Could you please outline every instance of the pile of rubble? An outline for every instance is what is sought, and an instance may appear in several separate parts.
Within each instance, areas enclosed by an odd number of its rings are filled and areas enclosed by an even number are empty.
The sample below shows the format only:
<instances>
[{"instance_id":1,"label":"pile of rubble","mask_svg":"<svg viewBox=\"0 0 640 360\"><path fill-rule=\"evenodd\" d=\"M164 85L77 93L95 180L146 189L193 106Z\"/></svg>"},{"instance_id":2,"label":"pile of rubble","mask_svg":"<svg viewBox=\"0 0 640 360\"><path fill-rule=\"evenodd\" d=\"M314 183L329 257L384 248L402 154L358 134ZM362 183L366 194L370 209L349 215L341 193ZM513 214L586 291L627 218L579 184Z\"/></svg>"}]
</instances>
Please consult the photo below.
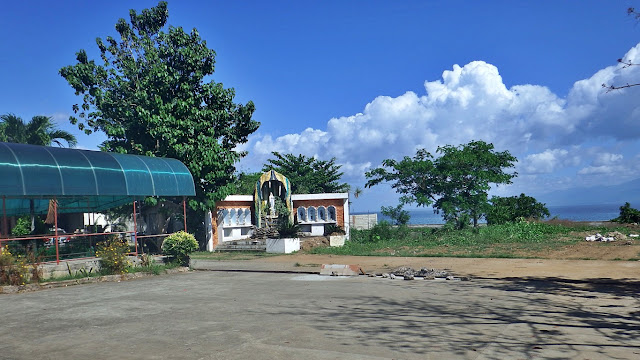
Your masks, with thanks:
<instances>
[{"instance_id":1,"label":"pile of rubble","mask_svg":"<svg viewBox=\"0 0 640 360\"><path fill-rule=\"evenodd\" d=\"M393 279L400 278L406 280L417 280L421 279L428 280L461 280L466 281L471 280L467 277L462 277L454 276L450 273L444 270L423 268L419 270L415 270L409 267L399 267L388 273L369 274L369 277L379 277Z\"/></svg>"},{"instance_id":2,"label":"pile of rubble","mask_svg":"<svg viewBox=\"0 0 640 360\"><path fill-rule=\"evenodd\" d=\"M603 234L598 233L594 235L590 235L585 237L585 240L589 242L612 242L622 240L626 240L627 236L617 231L616 231L608 233L606 236L601 235Z\"/></svg>"},{"instance_id":3,"label":"pile of rubble","mask_svg":"<svg viewBox=\"0 0 640 360\"><path fill-rule=\"evenodd\" d=\"M277 238L278 236L278 232L276 228L275 227L271 227L255 228L255 225L252 230L251 240L265 240L268 238Z\"/></svg>"}]
</instances>

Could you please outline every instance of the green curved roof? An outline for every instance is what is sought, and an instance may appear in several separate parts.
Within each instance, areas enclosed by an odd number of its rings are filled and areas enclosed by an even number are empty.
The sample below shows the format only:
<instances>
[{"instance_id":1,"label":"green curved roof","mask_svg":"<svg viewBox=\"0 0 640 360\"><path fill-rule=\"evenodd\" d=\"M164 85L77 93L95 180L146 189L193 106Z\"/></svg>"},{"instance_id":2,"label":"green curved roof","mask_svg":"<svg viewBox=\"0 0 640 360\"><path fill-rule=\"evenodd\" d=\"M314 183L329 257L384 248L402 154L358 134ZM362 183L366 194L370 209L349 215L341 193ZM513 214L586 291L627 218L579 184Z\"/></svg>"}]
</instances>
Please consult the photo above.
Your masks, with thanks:
<instances>
[{"instance_id":1,"label":"green curved roof","mask_svg":"<svg viewBox=\"0 0 640 360\"><path fill-rule=\"evenodd\" d=\"M39 198L46 203L36 209L36 213L46 212L49 198L57 198L62 212L70 212L64 208L72 209L76 212L102 210L129 202L135 197L154 196L195 196L195 188L192 176L184 164L175 159L150 157L74 149L50 147L0 142L0 196L6 196L5 206L8 215L23 213L29 213L32 201Z\"/></svg>"}]
</instances>

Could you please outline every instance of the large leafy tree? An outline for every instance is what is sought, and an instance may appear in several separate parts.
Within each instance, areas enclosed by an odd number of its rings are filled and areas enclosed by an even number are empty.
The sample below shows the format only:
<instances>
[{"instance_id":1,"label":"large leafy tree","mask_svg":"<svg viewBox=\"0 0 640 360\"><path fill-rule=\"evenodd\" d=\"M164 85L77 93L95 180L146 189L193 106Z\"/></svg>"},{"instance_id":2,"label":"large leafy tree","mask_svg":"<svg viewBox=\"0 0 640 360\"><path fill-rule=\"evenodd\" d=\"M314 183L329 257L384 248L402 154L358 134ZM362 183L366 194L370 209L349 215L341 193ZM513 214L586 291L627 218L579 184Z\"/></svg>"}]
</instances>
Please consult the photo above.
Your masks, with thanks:
<instances>
[{"instance_id":1,"label":"large leafy tree","mask_svg":"<svg viewBox=\"0 0 640 360\"><path fill-rule=\"evenodd\" d=\"M88 133L100 130L108 136L102 146L102 150L151 156L173 157L180 160L188 167L194 178L196 186L196 197L189 200L190 207L201 215L218 200L231 193L235 165L246 153L235 149L237 145L246 142L249 135L257 130L259 123L251 119L255 108L251 101L244 105L234 103L235 90L212 80L211 76L214 72L215 52L209 48L196 29L186 33L182 27L167 26L168 11L166 2L160 2L157 6L138 13L130 9L129 22L120 18L115 27L119 37L96 38L101 61L90 60L85 50L80 50L76 55L77 64L61 68L60 73L82 99L82 104L73 106L74 114L69 120Z\"/></svg>"},{"instance_id":2,"label":"large leafy tree","mask_svg":"<svg viewBox=\"0 0 640 360\"><path fill-rule=\"evenodd\" d=\"M25 123L23 119L13 114L5 114L0 116L0 141L27 144L49 146L55 144L62 147L66 143L68 147L74 147L78 144L75 136L67 131L58 129L50 117L44 116L34 116L29 122Z\"/></svg>"},{"instance_id":3,"label":"large leafy tree","mask_svg":"<svg viewBox=\"0 0 640 360\"><path fill-rule=\"evenodd\" d=\"M245 172L239 172L236 176L234 183L234 194L249 195L253 195L255 191L256 185L260 178L262 174L261 172L253 172L249 173Z\"/></svg>"},{"instance_id":4,"label":"large leafy tree","mask_svg":"<svg viewBox=\"0 0 640 360\"><path fill-rule=\"evenodd\" d=\"M423 149L418 150L414 157L405 157L400 161L389 159L384 160L381 167L371 170L365 174L368 179L366 187L374 186L383 182L391 182L394 189L401 194L401 203L414 203L420 206L432 206L437 212L442 213L445 221L453 223L459 228L466 226L471 219L476 227L488 206L488 192L493 184L509 184L517 174L505 172L505 169L513 167L516 160L508 151L496 152L492 144L481 141L472 141L466 144L458 146L449 145L438 147L436 153L440 155L437 159L430 153Z\"/></svg>"},{"instance_id":5,"label":"large leafy tree","mask_svg":"<svg viewBox=\"0 0 640 360\"><path fill-rule=\"evenodd\" d=\"M520 219L542 219L551 215L545 203L538 202L534 197L528 196L523 193L519 196L505 197L495 196L491 198L491 205L488 209L485 217L489 225L502 224L509 222L514 222Z\"/></svg>"},{"instance_id":6,"label":"large leafy tree","mask_svg":"<svg viewBox=\"0 0 640 360\"><path fill-rule=\"evenodd\" d=\"M290 180L292 193L297 194L308 193L312 194L317 193L325 193L348 192L350 189L349 184L340 182L343 174L340 170L341 166L335 164L336 159L333 158L327 161L305 156L301 154L297 156L292 154L281 154L278 152L272 152L274 158L268 159L262 170L264 172L268 171L272 169L280 173L285 176Z\"/></svg>"}]
</instances>

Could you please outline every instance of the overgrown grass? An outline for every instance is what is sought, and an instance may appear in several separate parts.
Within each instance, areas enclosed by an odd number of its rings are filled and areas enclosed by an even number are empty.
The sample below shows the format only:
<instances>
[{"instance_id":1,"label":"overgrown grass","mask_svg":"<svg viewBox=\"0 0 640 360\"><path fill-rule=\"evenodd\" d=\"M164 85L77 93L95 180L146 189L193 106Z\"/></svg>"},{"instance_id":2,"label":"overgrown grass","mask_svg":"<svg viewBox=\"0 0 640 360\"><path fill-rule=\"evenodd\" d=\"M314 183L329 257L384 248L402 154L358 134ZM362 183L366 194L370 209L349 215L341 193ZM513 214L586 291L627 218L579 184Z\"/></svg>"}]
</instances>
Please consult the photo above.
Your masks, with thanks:
<instances>
[{"instance_id":1,"label":"overgrown grass","mask_svg":"<svg viewBox=\"0 0 640 360\"><path fill-rule=\"evenodd\" d=\"M622 226L615 227L605 226L596 227L578 223L572 225L535 222L523 222L480 227L475 229L455 230L424 228L395 227L382 223L369 230L351 230L351 239L342 247L331 247L315 248L309 251L316 254L355 255L366 256L419 256L442 257L446 256L461 257L526 258L539 257L541 255L585 240L579 232L604 233L614 231L629 232Z\"/></svg>"},{"instance_id":2,"label":"overgrown grass","mask_svg":"<svg viewBox=\"0 0 640 360\"><path fill-rule=\"evenodd\" d=\"M195 252L189 255L193 259L221 260L250 260L260 258L275 256L281 256L285 254L270 253L253 251L223 252L210 252L202 251L200 252Z\"/></svg>"}]
</instances>

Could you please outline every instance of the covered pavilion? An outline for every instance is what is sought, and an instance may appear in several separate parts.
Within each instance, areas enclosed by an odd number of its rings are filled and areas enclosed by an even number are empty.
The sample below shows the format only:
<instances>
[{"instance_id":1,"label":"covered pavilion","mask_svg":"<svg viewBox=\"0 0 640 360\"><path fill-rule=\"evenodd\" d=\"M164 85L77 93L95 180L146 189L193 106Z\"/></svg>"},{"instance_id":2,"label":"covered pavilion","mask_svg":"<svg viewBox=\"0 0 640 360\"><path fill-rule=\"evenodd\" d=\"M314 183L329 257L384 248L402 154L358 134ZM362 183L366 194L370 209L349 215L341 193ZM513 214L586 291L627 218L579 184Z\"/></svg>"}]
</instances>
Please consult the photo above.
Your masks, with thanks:
<instances>
[{"instance_id":1,"label":"covered pavilion","mask_svg":"<svg viewBox=\"0 0 640 360\"><path fill-rule=\"evenodd\" d=\"M42 239L43 236L14 238L10 237L7 221L8 216L53 214L54 234L44 237L55 239L56 253L56 263L60 261L58 240L61 236L58 232L58 213L98 212L132 203L134 227L136 223L136 200L149 196L170 197L181 197L184 219L184 227L186 232L186 196L195 196L195 188L192 175L184 164L176 159L123 154L84 150L0 142L0 196L2 200L2 219L0 237L0 246L7 240L25 240ZM135 230L131 233L135 242L137 255L138 234ZM96 234L83 234L79 236L90 236Z\"/></svg>"}]
</instances>

